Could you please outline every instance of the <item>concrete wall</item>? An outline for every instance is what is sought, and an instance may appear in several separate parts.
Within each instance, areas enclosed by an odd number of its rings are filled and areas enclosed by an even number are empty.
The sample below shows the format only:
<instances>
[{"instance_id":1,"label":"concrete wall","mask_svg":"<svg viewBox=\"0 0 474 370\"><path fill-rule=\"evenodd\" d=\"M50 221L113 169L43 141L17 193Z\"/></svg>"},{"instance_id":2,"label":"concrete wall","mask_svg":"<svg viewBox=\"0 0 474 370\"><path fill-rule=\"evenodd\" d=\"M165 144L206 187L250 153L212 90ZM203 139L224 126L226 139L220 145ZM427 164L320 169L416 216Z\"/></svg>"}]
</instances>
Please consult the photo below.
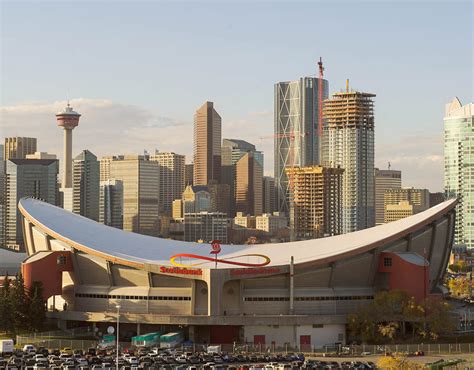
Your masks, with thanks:
<instances>
[{"instance_id":1,"label":"concrete wall","mask_svg":"<svg viewBox=\"0 0 474 370\"><path fill-rule=\"evenodd\" d=\"M345 343L345 325L337 324L331 324L327 325L303 325L291 326L273 325L251 326L244 326L244 335L246 343L254 343L255 336L265 335L265 346L269 347L274 343L276 347L284 347L286 342L290 345L299 344L301 340L301 336L311 335L311 345L315 348L321 348L325 345L334 345L334 343L339 342Z\"/></svg>"}]
</instances>

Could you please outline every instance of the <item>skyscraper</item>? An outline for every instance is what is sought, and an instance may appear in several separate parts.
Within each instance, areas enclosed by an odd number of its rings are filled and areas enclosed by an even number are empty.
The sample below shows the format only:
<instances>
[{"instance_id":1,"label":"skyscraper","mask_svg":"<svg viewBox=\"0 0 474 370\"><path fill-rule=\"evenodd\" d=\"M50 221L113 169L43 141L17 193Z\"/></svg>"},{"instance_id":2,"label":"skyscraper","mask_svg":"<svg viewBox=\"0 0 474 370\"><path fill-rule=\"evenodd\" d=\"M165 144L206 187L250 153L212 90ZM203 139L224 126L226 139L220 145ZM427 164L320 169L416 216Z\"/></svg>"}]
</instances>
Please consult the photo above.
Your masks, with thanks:
<instances>
[{"instance_id":1,"label":"skyscraper","mask_svg":"<svg viewBox=\"0 0 474 370\"><path fill-rule=\"evenodd\" d=\"M415 214L427 210L430 206L430 194L428 189L406 188L392 188L386 190L384 194L384 213L386 213L388 208L395 209L392 207L387 207L389 206L398 205L402 202L406 202L412 206L413 214ZM386 218L384 215L384 223Z\"/></svg>"},{"instance_id":2,"label":"skyscraper","mask_svg":"<svg viewBox=\"0 0 474 370\"><path fill-rule=\"evenodd\" d=\"M5 235L4 231L5 227L5 200L4 196L5 184L5 170L4 149L4 145L0 143L0 247L5 245Z\"/></svg>"},{"instance_id":3,"label":"skyscraper","mask_svg":"<svg viewBox=\"0 0 474 370\"><path fill-rule=\"evenodd\" d=\"M322 147L322 165L329 167L339 167L344 169L343 180L343 234L375 226L374 160L374 127L373 98L375 94L353 91L348 89L344 92L334 93L331 99L325 101L323 110L325 122Z\"/></svg>"},{"instance_id":4,"label":"skyscraper","mask_svg":"<svg viewBox=\"0 0 474 370\"><path fill-rule=\"evenodd\" d=\"M452 198L456 197L459 201L456 212L455 241L455 245L464 245L470 248L474 248L474 131L474 103L470 103L463 106L458 98L454 98L446 107L444 121L444 157L445 161L444 184L444 188L447 198Z\"/></svg>"},{"instance_id":5,"label":"skyscraper","mask_svg":"<svg viewBox=\"0 0 474 370\"><path fill-rule=\"evenodd\" d=\"M194 167L195 166L191 163L192 164L185 164L185 185L193 185Z\"/></svg>"},{"instance_id":6,"label":"skyscraper","mask_svg":"<svg viewBox=\"0 0 474 370\"><path fill-rule=\"evenodd\" d=\"M105 156L101 157L100 162L100 182L105 181L111 179L110 174L110 163L115 160L120 160L124 158L124 155L116 155L114 156Z\"/></svg>"},{"instance_id":7,"label":"skyscraper","mask_svg":"<svg viewBox=\"0 0 474 370\"><path fill-rule=\"evenodd\" d=\"M123 202L124 206L123 215L123 229L128 231L155 236L157 236L159 231L158 226L159 204L159 163L147 160L142 155L125 155L123 159L111 161L110 166L110 178L122 181L123 187Z\"/></svg>"},{"instance_id":8,"label":"skyscraper","mask_svg":"<svg viewBox=\"0 0 474 370\"><path fill-rule=\"evenodd\" d=\"M235 190L236 211L255 216L262 214L262 208L263 204L262 193L263 168L260 162L257 158L257 153L253 151L249 151L242 156L236 163Z\"/></svg>"},{"instance_id":9,"label":"skyscraper","mask_svg":"<svg viewBox=\"0 0 474 370\"><path fill-rule=\"evenodd\" d=\"M37 148L37 139L28 137L9 137L4 140L3 152L3 156L4 160L15 159L25 159L27 154L32 154L36 152Z\"/></svg>"},{"instance_id":10,"label":"skyscraper","mask_svg":"<svg viewBox=\"0 0 474 370\"><path fill-rule=\"evenodd\" d=\"M320 108L318 102L318 78L304 77L298 80L276 83L274 89L274 169L276 189L277 207L279 211L288 212L288 202L290 190L290 185L284 168L296 166L302 167L320 164L320 139L318 135L318 113ZM328 97L329 84L327 80L323 80L323 100Z\"/></svg>"},{"instance_id":11,"label":"skyscraper","mask_svg":"<svg viewBox=\"0 0 474 370\"><path fill-rule=\"evenodd\" d=\"M183 207L184 208L183 213L197 213L205 211L210 211L211 207L211 196L209 190L207 186L195 186L187 185L182 195Z\"/></svg>"},{"instance_id":12,"label":"skyscraper","mask_svg":"<svg viewBox=\"0 0 474 370\"><path fill-rule=\"evenodd\" d=\"M213 102L206 102L197 110L194 116L194 143L193 147L194 159L194 176L193 185L207 185L212 179L220 183L221 161L221 117L214 108Z\"/></svg>"},{"instance_id":13,"label":"skyscraper","mask_svg":"<svg viewBox=\"0 0 474 370\"><path fill-rule=\"evenodd\" d=\"M68 102L66 107L60 112L56 114L57 125L63 128L64 132L64 148L63 165L62 188L72 188L72 130L78 126L79 122L80 114L74 111Z\"/></svg>"},{"instance_id":14,"label":"skyscraper","mask_svg":"<svg viewBox=\"0 0 474 370\"><path fill-rule=\"evenodd\" d=\"M208 243L214 240L218 240L223 243L227 243L227 217L224 213L216 212L202 212L198 213L184 213L184 241L196 242L201 241L205 243Z\"/></svg>"},{"instance_id":15,"label":"skyscraper","mask_svg":"<svg viewBox=\"0 0 474 370\"><path fill-rule=\"evenodd\" d=\"M275 210L275 181L273 177L268 176L264 176L262 180L262 201L263 213L273 213Z\"/></svg>"},{"instance_id":16,"label":"skyscraper","mask_svg":"<svg viewBox=\"0 0 474 370\"><path fill-rule=\"evenodd\" d=\"M338 235L342 233L342 178L344 170L340 168L327 168L319 166L311 166L309 167L292 167L286 169L293 182L290 198L290 227L293 240L300 240L317 238L327 236Z\"/></svg>"},{"instance_id":17,"label":"skyscraper","mask_svg":"<svg viewBox=\"0 0 474 370\"><path fill-rule=\"evenodd\" d=\"M100 171L99 162L96 156L88 150L83 150L80 154L75 157L73 161L73 212L96 221L99 221L99 185Z\"/></svg>"},{"instance_id":18,"label":"skyscraper","mask_svg":"<svg viewBox=\"0 0 474 370\"><path fill-rule=\"evenodd\" d=\"M171 152L157 152L150 156L150 161L154 161L158 162L160 170L159 199L161 212L162 211L168 215L171 215L172 209L172 202L176 199L182 198L181 197L185 187L185 156Z\"/></svg>"},{"instance_id":19,"label":"skyscraper","mask_svg":"<svg viewBox=\"0 0 474 370\"><path fill-rule=\"evenodd\" d=\"M231 218L235 215L237 207L236 208L237 194L237 164L242 157L248 153L252 153L252 161L256 161L259 165L263 175L264 161L263 153L261 151L257 151L255 145L243 140L237 139L223 139L222 148L221 182L229 185L230 189L230 212L227 213ZM242 200L243 190L242 186L246 187L244 177L244 172L240 171L239 177L241 181L239 190L240 204L239 212L248 212L242 208ZM254 195L250 194L248 195L251 197ZM240 164L242 169L243 163Z\"/></svg>"},{"instance_id":20,"label":"skyscraper","mask_svg":"<svg viewBox=\"0 0 474 370\"><path fill-rule=\"evenodd\" d=\"M100 203L99 214L99 222L109 226L121 229L123 228L123 185L121 180L110 179L100 182L100 198L99 205Z\"/></svg>"},{"instance_id":21,"label":"skyscraper","mask_svg":"<svg viewBox=\"0 0 474 370\"><path fill-rule=\"evenodd\" d=\"M31 196L37 198L54 205L58 205L58 182L57 178L59 169L58 160L48 159L11 159L6 161L6 187L5 192L6 196L5 217L5 243L8 248L19 250L23 250L23 234L20 213L17 207L19 200L23 197Z\"/></svg>"},{"instance_id":22,"label":"skyscraper","mask_svg":"<svg viewBox=\"0 0 474 370\"><path fill-rule=\"evenodd\" d=\"M401 189L401 171L395 170L381 170L375 167L375 219L376 225L383 224L384 222L384 195L386 190L391 189Z\"/></svg>"}]
</instances>

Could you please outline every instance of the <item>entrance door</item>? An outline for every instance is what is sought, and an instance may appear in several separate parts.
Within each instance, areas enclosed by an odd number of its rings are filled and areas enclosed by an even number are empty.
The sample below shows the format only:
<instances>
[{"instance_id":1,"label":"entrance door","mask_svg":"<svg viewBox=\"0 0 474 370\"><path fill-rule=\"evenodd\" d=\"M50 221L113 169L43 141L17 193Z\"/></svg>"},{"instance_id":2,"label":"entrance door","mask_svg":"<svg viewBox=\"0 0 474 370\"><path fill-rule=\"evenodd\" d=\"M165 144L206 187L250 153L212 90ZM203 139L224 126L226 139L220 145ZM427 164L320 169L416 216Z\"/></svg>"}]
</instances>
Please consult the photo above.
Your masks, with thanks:
<instances>
[{"instance_id":1,"label":"entrance door","mask_svg":"<svg viewBox=\"0 0 474 370\"><path fill-rule=\"evenodd\" d=\"M260 345L258 344L265 345L265 335L254 335L254 345Z\"/></svg>"},{"instance_id":2,"label":"entrance door","mask_svg":"<svg viewBox=\"0 0 474 370\"><path fill-rule=\"evenodd\" d=\"M300 335L300 350L303 351L310 351L311 349L311 336L309 335Z\"/></svg>"}]
</instances>

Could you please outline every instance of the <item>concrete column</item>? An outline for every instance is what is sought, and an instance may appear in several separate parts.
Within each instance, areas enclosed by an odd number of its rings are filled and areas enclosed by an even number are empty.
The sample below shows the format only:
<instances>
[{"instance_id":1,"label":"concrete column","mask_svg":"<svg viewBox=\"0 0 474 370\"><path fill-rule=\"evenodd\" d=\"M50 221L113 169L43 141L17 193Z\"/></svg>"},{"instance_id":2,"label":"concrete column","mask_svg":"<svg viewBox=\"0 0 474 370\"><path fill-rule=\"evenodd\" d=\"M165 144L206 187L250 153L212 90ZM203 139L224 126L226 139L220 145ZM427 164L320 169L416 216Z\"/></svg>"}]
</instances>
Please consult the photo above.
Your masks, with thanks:
<instances>
[{"instance_id":1,"label":"concrete column","mask_svg":"<svg viewBox=\"0 0 474 370\"><path fill-rule=\"evenodd\" d=\"M223 293L222 289L226 279L225 278L223 272L216 269L208 270L209 276L207 280L208 286L208 316L217 316L221 315L221 301Z\"/></svg>"},{"instance_id":2,"label":"concrete column","mask_svg":"<svg viewBox=\"0 0 474 370\"><path fill-rule=\"evenodd\" d=\"M62 188L72 188L72 129L64 128L64 156L63 171Z\"/></svg>"},{"instance_id":3,"label":"concrete column","mask_svg":"<svg viewBox=\"0 0 474 370\"><path fill-rule=\"evenodd\" d=\"M191 302L190 311L190 315L194 315L195 314L196 296L196 281L194 280L192 280L191 287Z\"/></svg>"},{"instance_id":4,"label":"concrete column","mask_svg":"<svg viewBox=\"0 0 474 370\"><path fill-rule=\"evenodd\" d=\"M188 328L188 330L189 340L195 343L196 336L195 333L195 327L194 325L190 325Z\"/></svg>"},{"instance_id":5,"label":"concrete column","mask_svg":"<svg viewBox=\"0 0 474 370\"><path fill-rule=\"evenodd\" d=\"M291 256L290 263L290 277L289 296L289 300L290 304L289 313L290 315L294 314L294 258L295 257Z\"/></svg>"},{"instance_id":6,"label":"concrete column","mask_svg":"<svg viewBox=\"0 0 474 370\"><path fill-rule=\"evenodd\" d=\"M141 335L141 324L137 322L137 335Z\"/></svg>"}]
</instances>

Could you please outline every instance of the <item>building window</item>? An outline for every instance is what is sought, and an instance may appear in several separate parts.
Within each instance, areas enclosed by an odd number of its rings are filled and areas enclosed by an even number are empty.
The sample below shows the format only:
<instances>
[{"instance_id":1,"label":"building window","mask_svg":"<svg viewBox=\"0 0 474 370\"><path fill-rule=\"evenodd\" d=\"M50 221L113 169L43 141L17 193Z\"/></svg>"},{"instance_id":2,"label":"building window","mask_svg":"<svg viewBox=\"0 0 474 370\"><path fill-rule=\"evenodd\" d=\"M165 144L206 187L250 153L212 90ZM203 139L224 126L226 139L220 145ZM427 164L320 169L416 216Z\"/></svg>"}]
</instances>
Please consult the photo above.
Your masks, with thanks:
<instances>
[{"instance_id":1,"label":"building window","mask_svg":"<svg viewBox=\"0 0 474 370\"><path fill-rule=\"evenodd\" d=\"M384 262L383 260L384 267L392 267L392 258L390 257L384 257Z\"/></svg>"}]
</instances>

